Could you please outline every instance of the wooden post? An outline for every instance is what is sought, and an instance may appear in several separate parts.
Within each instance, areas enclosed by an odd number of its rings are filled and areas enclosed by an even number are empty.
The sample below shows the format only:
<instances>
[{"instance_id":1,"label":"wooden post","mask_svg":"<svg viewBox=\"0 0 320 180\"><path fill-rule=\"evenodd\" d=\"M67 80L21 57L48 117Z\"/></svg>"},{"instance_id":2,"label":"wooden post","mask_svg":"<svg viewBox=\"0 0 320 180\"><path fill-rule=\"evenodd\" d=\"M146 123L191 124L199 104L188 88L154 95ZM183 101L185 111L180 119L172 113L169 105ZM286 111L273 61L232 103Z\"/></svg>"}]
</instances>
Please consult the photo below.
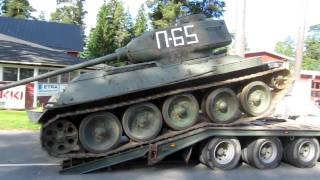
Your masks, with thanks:
<instances>
[{"instance_id":1,"label":"wooden post","mask_svg":"<svg viewBox=\"0 0 320 180\"><path fill-rule=\"evenodd\" d=\"M235 43L235 54L240 56L243 57L244 57L245 53L245 26L246 8L246 0L237 0L237 20L236 24Z\"/></svg>"},{"instance_id":2,"label":"wooden post","mask_svg":"<svg viewBox=\"0 0 320 180\"><path fill-rule=\"evenodd\" d=\"M305 32L306 20L306 16L308 0L304 1L301 1L301 9L300 13L301 17L299 24L298 32L298 36L296 48L296 52L294 74L296 80L298 80L300 77L300 73L303 59L304 41Z\"/></svg>"}]
</instances>

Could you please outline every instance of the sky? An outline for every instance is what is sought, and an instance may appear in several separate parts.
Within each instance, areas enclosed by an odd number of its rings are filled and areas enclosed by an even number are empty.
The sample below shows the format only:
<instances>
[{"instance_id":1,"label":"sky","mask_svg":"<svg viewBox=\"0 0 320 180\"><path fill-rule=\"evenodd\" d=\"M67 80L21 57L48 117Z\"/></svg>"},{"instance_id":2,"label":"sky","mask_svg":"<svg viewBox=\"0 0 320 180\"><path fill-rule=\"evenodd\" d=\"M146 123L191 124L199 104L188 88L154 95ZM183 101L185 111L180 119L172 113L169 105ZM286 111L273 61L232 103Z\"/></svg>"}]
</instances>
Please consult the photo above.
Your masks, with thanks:
<instances>
[{"instance_id":1,"label":"sky","mask_svg":"<svg viewBox=\"0 0 320 180\"><path fill-rule=\"evenodd\" d=\"M301 6L301 2L306 0L247 0L246 13L246 37L248 48L252 51L258 51L262 50L273 51L276 43L283 40L290 35L293 39L297 39ZM91 28L95 27L96 20L96 16L104 0L86 0L85 7L87 13L85 18L86 28L86 34L88 34ZM29 0L30 4L38 11L33 14L36 18L41 11L45 12L46 19L50 19L50 14L56 9L56 0ZM307 25L306 30L308 30L310 25L320 24L320 15L319 10L320 4L320 0L308 0L308 3L306 21ZM225 11L223 19L225 20L230 32L234 32L236 25L236 0L225 0L226 4ZM145 2L145 0L123 0L125 8L129 10L133 17L135 17L141 4Z\"/></svg>"}]
</instances>

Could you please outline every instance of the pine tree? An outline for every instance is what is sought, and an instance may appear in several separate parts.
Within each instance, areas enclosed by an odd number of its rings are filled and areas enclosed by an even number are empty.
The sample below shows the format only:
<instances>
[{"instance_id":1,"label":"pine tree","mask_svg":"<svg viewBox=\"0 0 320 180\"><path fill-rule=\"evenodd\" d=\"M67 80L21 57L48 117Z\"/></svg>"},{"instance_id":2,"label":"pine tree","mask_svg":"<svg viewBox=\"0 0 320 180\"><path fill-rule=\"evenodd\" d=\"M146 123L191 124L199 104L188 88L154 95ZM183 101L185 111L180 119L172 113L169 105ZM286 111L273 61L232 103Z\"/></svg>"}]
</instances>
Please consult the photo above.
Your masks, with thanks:
<instances>
[{"instance_id":1,"label":"pine tree","mask_svg":"<svg viewBox=\"0 0 320 180\"><path fill-rule=\"evenodd\" d=\"M35 11L29 3L28 0L3 0L1 4L2 4L1 11L2 9L2 15L9 17L25 19L31 18L31 12Z\"/></svg>"},{"instance_id":2,"label":"pine tree","mask_svg":"<svg viewBox=\"0 0 320 180\"><path fill-rule=\"evenodd\" d=\"M125 12L121 1L115 0L110 0L107 4L103 4L98 13L96 27L91 30L87 43L85 52L83 54L88 58L92 58L101 56L112 53L118 48L125 46L129 41L131 36L130 31L130 27L126 25L130 24L130 16ZM115 65L123 65L122 61Z\"/></svg>"},{"instance_id":3,"label":"pine tree","mask_svg":"<svg viewBox=\"0 0 320 180\"><path fill-rule=\"evenodd\" d=\"M148 27L147 22L147 17L145 12L144 5L142 4L139 9L135 22L133 29L134 33L133 31L135 37L139 36L141 34L146 31Z\"/></svg>"},{"instance_id":4,"label":"pine tree","mask_svg":"<svg viewBox=\"0 0 320 180\"><path fill-rule=\"evenodd\" d=\"M4 7L5 9L4 3L5 5L7 0L0 0L0 15L1 17L4 13Z\"/></svg>"},{"instance_id":5,"label":"pine tree","mask_svg":"<svg viewBox=\"0 0 320 180\"><path fill-rule=\"evenodd\" d=\"M56 11L51 14L51 21L70 24L74 24L81 25L84 29L84 24L83 20L86 13L87 13L84 9L84 8L83 4L85 0L57 0L57 7Z\"/></svg>"},{"instance_id":6,"label":"pine tree","mask_svg":"<svg viewBox=\"0 0 320 180\"><path fill-rule=\"evenodd\" d=\"M189 1L183 0L147 0L147 4L152 12L148 14L152 22L152 26L155 28L163 28L167 27L175 21L179 16L193 14L197 14L202 13L206 15L206 17L211 18L211 17L218 18L223 15L225 5L224 0L201 0L203 1L195 0L187 0Z\"/></svg>"},{"instance_id":7,"label":"pine tree","mask_svg":"<svg viewBox=\"0 0 320 180\"><path fill-rule=\"evenodd\" d=\"M41 21L46 21L45 14L45 12L43 11L41 11L37 19Z\"/></svg>"}]
</instances>

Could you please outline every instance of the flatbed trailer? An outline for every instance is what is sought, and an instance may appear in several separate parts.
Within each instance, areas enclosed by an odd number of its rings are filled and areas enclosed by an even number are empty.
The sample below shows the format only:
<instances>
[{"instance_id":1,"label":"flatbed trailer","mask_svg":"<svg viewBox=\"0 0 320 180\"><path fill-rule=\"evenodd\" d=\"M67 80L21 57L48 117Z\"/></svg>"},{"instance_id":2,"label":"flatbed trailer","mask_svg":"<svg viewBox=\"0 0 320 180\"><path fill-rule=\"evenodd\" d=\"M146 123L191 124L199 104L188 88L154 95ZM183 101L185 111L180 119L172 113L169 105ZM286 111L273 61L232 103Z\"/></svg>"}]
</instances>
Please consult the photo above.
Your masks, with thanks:
<instances>
[{"instance_id":1,"label":"flatbed trailer","mask_svg":"<svg viewBox=\"0 0 320 180\"><path fill-rule=\"evenodd\" d=\"M265 165L257 163L253 154L257 152L253 148L259 148L263 152L271 148L272 153L276 152L279 155L272 158L277 159L278 163L283 159L293 165L300 167L312 167L319 157L320 124L315 124L287 119L275 118L264 118L225 125L209 123L201 116L201 123L182 131L169 131L155 139L150 141L141 143L133 142L129 142L105 154L91 154L85 153L82 158L81 155L74 156L71 154L68 160L63 161L61 174L79 174L88 173L139 158L146 158L149 165L153 165L164 159L164 158L177 152L181 152L187 163L192 153L198 153L201 162L212 168L217 167L210 160L210 152L215 150L208 148L213 144L218 145L211 142L220 142L220 146L231 141L239 141L240 151L231 157L242 156L242 160L260 169L269 168L275 168L278 164L267 165L269 162L262 158L261 162L265 162ZM280 140L281 145L277 148L273 143L274 140ZM299 160L303 157L303 153L310 153L305 159ZM219 166L220 169L232 169L225 166ZM235 147L231 152L235 153L239 147ZM228 161L222 161L222 164L230 162L230 157ZM237 162L233 163L238 164L242 161L238 158ZM296 157L297 155L302 157L300 159ZM309 151L306 150L309 145ZM260 157L259 151L257 157ZM198 151L202 148L205 150ZM233 164L232 168L236 167Z\"/></svg>"}]
</instances>

